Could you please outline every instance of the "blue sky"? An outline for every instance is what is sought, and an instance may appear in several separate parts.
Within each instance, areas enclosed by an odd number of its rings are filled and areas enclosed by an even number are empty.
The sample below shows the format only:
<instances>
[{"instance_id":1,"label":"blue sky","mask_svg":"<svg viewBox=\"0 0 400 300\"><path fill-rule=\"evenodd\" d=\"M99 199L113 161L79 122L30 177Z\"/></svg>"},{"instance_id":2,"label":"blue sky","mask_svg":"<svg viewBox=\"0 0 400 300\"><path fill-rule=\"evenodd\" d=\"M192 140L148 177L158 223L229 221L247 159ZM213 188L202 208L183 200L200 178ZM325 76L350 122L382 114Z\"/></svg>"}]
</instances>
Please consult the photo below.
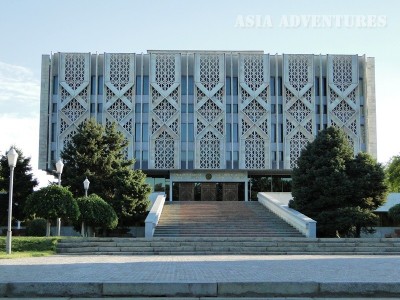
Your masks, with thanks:
<instances>
[{"instance_id":1,"label":"blue sky","mask_svg":"<svg viewBox=\"0 0 400 300\"><path fill-rule=\"evenodd\" d=\"M217 0L187 1L134 1L123 0L105 1L97 0L47 1L14 0L1 2L0 7L0 150L3 154L12 143L21 148L26 155L32 157L33 168L37 166L39 114L40 76L41 55L53 52L145 52L149 49L175 49L230 50L263 50L267 53L359 54L376 57L376 82L378 137L378 161L385 163L392 156L400 153L400 138L398 138L400 101L396 91L399 79L400 27L400 1L347 1L340 0L316 1L233 1ZM321 26L316 23L306 23L305 18L349 18L355 23L339 26ZM369 23L365 26L354 19L375 16L385 20L379 24ZM299 24L284 22L288 20L295 21L302 20ZM257 18L262 20L257 24Z\"/></svg>"}]
</instances>

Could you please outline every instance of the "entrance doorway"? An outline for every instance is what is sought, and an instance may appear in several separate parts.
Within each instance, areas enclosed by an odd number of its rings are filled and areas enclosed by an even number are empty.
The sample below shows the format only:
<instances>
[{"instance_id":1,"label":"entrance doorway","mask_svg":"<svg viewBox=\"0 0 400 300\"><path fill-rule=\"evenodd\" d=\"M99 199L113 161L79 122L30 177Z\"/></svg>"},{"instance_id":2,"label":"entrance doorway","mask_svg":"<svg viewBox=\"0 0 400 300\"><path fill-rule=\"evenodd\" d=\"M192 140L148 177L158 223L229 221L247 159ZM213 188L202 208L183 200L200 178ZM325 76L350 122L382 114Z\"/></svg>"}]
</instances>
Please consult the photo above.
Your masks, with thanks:
<instances>
[{"instance_id":1,"label":"entrance doorway","mask_svg":"<svg viewBox=\"0 0 400 300\"><path fill-rule=\"evenodd\" d=\"M180 182L178 183L174 183L173 187L174 191L174 201L244 201L244 196L245 190L244 183L232 182L225 182L221 183L215 182Z\"/></svg>"}]
</instances>

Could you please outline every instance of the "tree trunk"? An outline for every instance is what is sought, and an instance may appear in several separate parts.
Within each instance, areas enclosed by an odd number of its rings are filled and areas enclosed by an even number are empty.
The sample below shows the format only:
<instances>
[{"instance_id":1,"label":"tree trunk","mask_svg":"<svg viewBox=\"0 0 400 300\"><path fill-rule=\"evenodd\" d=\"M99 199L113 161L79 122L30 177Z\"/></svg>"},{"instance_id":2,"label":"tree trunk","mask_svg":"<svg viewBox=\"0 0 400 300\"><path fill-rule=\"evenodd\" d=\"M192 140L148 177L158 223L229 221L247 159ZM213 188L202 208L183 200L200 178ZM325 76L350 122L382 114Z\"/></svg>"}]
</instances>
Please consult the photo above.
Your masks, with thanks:
<instances>
[{"instance_id":1,"label":"tree trunk","mask_svg":"<svg viewBox=\"0 0 400 300\"><path fill-rule=\"evenodd\" d=\"M47 221L46 224L46 236L49 237L50 235L50 229L51 225L48 219L45 221Z\"/></svg>"},{"instance_id":2,"label":"tree trunk","mask_svg":"<svg viewBox=\"0 0 400 300\"><path fill-rule=\"evenodd\" d=\"M81 229L81 234L83 238L85 235L85 228L84 223L82 220Z\"/></svg>"},{"instance_id":3,"label":"tree trunk","mask_svg":"<svg viewBox=\"0 0 400 300\"><path fill-rule=\"evenodd\" d=\"M356 225L356 229L355 236L356 238L360 238L361 230L361 226Z\"/></svg>"}]
</instances>

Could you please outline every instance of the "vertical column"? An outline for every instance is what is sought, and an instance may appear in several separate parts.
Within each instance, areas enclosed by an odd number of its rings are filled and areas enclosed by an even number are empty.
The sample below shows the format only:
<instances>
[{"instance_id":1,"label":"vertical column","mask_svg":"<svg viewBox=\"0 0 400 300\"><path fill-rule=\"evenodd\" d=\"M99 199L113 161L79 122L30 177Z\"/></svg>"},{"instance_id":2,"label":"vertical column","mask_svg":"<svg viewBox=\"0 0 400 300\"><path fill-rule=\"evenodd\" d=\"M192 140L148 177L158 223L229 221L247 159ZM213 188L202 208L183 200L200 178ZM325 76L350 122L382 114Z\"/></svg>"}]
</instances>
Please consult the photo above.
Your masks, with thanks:
<instances>
[{"instance_id":1,"label":"vertical column","mask_svg":"<svg viewBox=\"0 0 400 300\"><path fill-rule=\"evenodd\" d=\"M377 159L377 144L376 121L376 106L375 83L375 59L370 57L364 59L364 66L365 72L364 81L365 113L366 117L365 132L366 142L365 140L366 148L367 152Z\"/></svg>"},{"instance_id":2,"label":"vertical column","mask_svg":"<svg viewBox=\"0 0 400 300\"><path fill-rule=\"evenodd\" d=\"M48 137L48 129L49 127L51 114L50 95L51 90L50 87L50 69L51 59L49 55L42 55L41 76L40 106L40 118L39 141L39 169L45 170L49 168L50 158L50 141Z\"/></svg>"}]
</instances>

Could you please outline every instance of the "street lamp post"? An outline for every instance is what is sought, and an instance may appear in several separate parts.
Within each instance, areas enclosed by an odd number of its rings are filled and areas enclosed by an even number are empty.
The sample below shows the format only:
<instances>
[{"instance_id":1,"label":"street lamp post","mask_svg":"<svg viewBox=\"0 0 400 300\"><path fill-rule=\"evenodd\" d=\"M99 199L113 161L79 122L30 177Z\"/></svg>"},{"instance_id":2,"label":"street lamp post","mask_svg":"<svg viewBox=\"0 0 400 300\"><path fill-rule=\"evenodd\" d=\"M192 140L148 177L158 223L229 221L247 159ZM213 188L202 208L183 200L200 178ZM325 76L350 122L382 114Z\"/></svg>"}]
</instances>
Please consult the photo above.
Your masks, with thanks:
<instances>
[{"instance_id":1,"label":"street lamp post","mask_svg":"<svg viewBox=\"0 0 400 300\"><path fill-rule=\"evenodd\" d=\"M8 220L8 226L6 244L6 252L7 254L11 254L12 239L12 231L11 227L12 219L12 207L13 189L13 185L14 169L16 165L18 156L18 154L15 149L11 147L7 154L8 162L10 169L10 173L9 194L9 199Z\"/></svg>"},{"instance_id":2,"label":"street lamp post","mask_svg":"<svg viewBox=\"0 0 400 300\"><path fill-rule=\"evenodd\" d=\"M83 183L84 184L85 196L86 197L88 196L88 192L90 181L86 178Z\"/></svg>"},{"instance_id":3,"label":"street lamp post","mask_svg":"<svg viewBox=\"0 0 400 300\"><path fill-rule=\"evenodd\" d=\"M88 197L88 192L90 181L86 178L83 183L85 192L85 197ZM85 235L84 221L82 219L81 234L82 236L86 236Z\"/></svg>"},{"instance_id":4,"label":"street lamp post","mask_svg":"<svg viewBox=\"0 0 400 300\"><path fill-rule=\"evenodd\" d=\"M56 164L56 171L58 175L58 185L61 186L61 176L63 169L64 164L63 163L61 159L59 159Z\"/></svg>"},{"instance_id":5,"label":"street lamp post","mask_svg":"<svg viewBox=\"0 0 400 300\"><path fill-rule=\"evenodd\" d=\"M61 159L59 159L56 164L56 171L58 175L58 185L61 186L61 176L63 169L64 164L63 163ZM61 218L57 218L57 236L60 236L61 226Z\"/></svg>"}]
</instances>

